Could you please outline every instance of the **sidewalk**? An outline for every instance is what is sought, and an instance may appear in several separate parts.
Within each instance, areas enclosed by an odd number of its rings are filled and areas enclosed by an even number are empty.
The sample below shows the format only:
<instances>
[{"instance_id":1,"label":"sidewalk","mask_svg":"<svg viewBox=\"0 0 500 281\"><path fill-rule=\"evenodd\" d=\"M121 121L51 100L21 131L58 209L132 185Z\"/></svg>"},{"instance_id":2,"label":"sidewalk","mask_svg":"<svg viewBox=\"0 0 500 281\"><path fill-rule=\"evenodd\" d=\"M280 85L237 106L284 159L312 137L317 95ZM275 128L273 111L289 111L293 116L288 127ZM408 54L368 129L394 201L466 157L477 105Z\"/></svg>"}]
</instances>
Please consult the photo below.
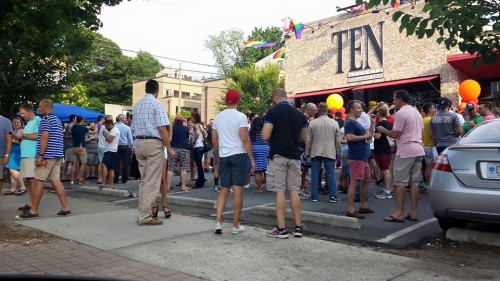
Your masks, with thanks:
<instances>
[{"instance_id":1,"label":"sidewalk","mask_svg":"<svg viewBox=\"0 0 500 281\"><path fill-rule=\"evenodd\" d=\"M55 195L47 192L42 199L40 210L40 219L29 221L18 221L13 218L18 214L17 207L23 205L28 196L0 196L0 222L4 227L0 231L1 235L0 246L0 279L4 279L6 275L14 275L18 277L25 275L34 276L65 276L73 278L77 277L105 279L140 280L203 280L203 279L161 266L152 265L115 254L97 247L84 244L71 239L63 239L54 235L59 235L64 237L64 231L70 229L78 229L79 224L67 223L72 219L79 222L78 215L66 218L55 218L54 213L59 209L59 202ZM104 202L100 203L70 199L72 211L76 214L82 214L104 216L103 212L121 209ZM93 226L102 233L101 239L107 243L113 240L113 236L107 234L107 230L101 226L105 222L94 222ZM15 223L27 224L38 223L47 227L55 226L56 230L51 235L46 231L19 225ZM147 231L148 227L140 227L140 231ZM80 232L84 236L88 236L85 230Z\"/></svg>"}]
</instances>

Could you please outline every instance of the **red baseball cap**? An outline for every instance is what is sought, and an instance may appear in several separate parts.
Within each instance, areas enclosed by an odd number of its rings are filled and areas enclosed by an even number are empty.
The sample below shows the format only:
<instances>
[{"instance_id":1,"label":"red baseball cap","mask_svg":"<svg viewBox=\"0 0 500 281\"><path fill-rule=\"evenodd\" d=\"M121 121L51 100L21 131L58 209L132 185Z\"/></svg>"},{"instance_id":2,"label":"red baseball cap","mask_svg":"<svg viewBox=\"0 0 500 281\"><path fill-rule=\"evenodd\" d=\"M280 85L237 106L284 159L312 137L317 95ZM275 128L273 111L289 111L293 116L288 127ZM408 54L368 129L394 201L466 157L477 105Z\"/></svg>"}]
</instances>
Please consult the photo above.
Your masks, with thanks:
<instances>
[{"instance_id":1,"label":"red baseball cap","mask_svg":"<svg viewBox=\"0 0 500 281\"><path fill-rule=\"evenodd\" d=\"M234 104L239 102L240 98L240 94L237 90L233 89L231 89L226 93L226 97L225 99L227 104Z\"/></svg>"}]
</instances>

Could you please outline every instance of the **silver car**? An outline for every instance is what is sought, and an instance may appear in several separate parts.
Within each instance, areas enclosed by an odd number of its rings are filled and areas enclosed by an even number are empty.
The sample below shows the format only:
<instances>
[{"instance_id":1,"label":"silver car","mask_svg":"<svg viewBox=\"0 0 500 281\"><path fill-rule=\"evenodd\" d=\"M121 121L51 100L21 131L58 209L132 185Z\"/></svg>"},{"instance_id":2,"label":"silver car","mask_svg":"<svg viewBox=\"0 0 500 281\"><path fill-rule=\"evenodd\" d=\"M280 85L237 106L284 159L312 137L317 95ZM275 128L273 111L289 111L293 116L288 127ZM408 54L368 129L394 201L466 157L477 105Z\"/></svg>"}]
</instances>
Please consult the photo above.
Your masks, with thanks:
<instances>
[{"instance_id":1,"label":"silver car","mask_svg":"<svg viewBox=\"0 0 500 281\"><path fill-rule=\"evenodd\" d=\"M461 139L459 143L448 148L440 154L433 168L430 182L429 195L431 208L441 227L445 231L452 227L466 227L468 222L500 223L500 118L484 122L477 126Z\"/></svg>"}]
</instances>

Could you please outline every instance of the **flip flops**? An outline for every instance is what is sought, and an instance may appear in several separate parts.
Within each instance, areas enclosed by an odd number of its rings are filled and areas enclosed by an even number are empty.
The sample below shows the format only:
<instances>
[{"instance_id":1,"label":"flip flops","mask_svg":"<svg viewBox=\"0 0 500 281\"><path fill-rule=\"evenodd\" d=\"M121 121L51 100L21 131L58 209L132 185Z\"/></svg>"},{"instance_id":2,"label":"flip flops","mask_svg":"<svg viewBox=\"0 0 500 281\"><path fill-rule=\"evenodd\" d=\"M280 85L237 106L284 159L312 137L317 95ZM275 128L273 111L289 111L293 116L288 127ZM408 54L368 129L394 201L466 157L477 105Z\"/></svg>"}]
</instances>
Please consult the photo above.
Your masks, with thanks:
<instances>
[{"instance_id":1,"label":"flip flops","mask_svg":"<svg viewBox=\"0 0 500 281\"><path fill-rule=\"evenodd\" d=\"M23 190L19 190L13 193L16 195L19 196L24 194L27 193L27 189L21 189Z\"/></svg>"},{"instance_id":2,"label":"flip flops","mask_svg":"<svg viewBox=\"0 0 500 281\"><path fill-rule=\"evenodd\" d=\"M410 214L407 214L405 217L405 219L412 221L418 221L418 218L412 218Z\"/></svg>"},{"instance_id":3,"label":"flip flops","mask_svg":"<svg viewBox=\"0 0 500 281\"><path fill-rule=\"evenodd\" d=\"M388 222L392 222L403 223L405 222L405 219L400 219L392 215L391 216L384 218L384 221Z\"/></svg>"},{"instance_id":4,"label":"flip flops","mask_svg":"<svg viewBox=\"0 0 500 281\"><path fill-rule=\"evenodd\" d=\"M16 191L11 191L9 190L5 192L4 191L3 195L16 195Z\"/></svg>"}]
</instances>

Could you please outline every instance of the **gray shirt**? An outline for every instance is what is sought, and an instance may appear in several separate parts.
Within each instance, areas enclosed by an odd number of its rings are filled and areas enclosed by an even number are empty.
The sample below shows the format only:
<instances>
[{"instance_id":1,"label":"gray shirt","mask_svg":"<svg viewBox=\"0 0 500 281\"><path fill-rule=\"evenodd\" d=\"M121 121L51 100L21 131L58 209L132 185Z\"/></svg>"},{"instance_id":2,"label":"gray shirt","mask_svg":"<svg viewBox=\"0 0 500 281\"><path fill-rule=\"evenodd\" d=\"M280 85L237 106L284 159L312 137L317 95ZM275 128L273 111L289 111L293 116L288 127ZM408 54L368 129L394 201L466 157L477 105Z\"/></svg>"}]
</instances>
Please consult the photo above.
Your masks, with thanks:
<instances>
[{"instance_id":1,"label":"gray shirt","mask_svg":"<svg viewBox=\"0 0 500 281\"><path fill-rule=\"evenodd\" d=\"M460 123L458 118L456 114L454 113L440 110L433 116L430 123L430 127L433 131L436 144L435 143L436 147L447 147L452 145L456 143L457 139L456 128L460 127Z\"/></svg>"},{"instance_id":2,"label":"gray shirt","mask_svg":"<svg viewBox=\"0 0 500 281\"><path fill-rule=\"evenodd\" d=\"M11 121L3 116L0 116L0 158L2 158L5 156L7 147L7 141L6 139L10 132L12 132L12 125Z\"/></svg>"}]
</instances>

